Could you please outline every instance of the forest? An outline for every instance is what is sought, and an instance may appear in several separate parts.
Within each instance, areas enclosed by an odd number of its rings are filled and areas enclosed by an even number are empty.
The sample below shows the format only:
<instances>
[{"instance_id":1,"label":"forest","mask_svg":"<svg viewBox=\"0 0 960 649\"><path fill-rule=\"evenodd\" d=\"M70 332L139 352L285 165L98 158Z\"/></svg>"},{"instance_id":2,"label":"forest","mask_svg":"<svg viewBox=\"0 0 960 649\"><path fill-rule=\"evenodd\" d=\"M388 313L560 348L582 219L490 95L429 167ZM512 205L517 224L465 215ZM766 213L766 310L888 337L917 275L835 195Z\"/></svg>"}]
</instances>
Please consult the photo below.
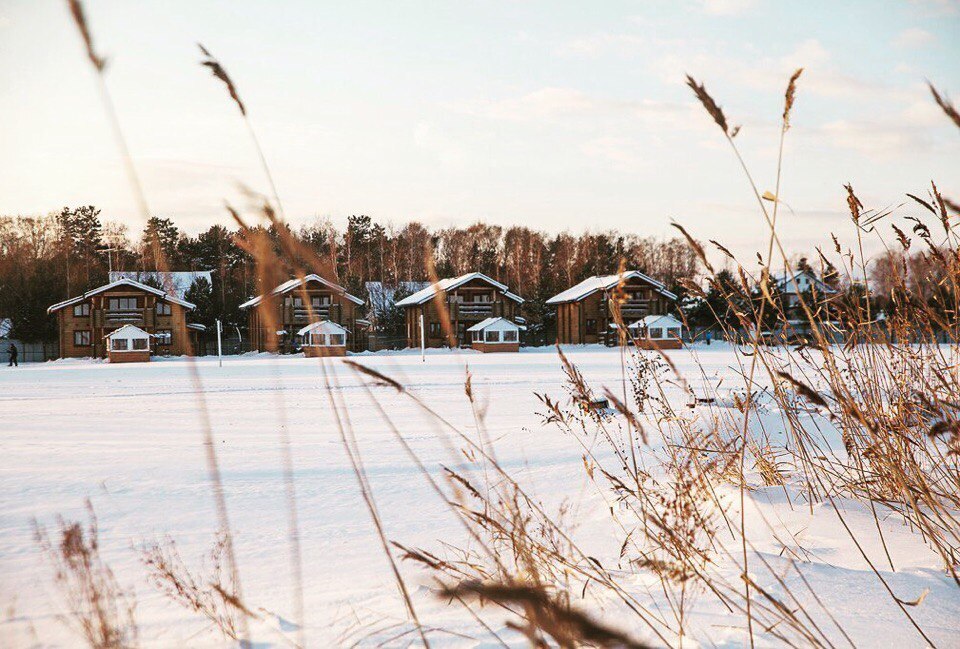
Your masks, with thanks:
<instances>
[{"instance_id":1,"label":"forest","mask_svg":"<svg viewBox=\"0 0 960 649\"><path fill-rule=\"evenodd\" d=\"M550 234L520 226L507 227L478 223L465 227L429 228L416 221L397 226L380 223L365 215L349 216L345 228L338 228L329 220L320 220L295 228L276 222L232 229L216 224L192 237L169 218L152 217L141 232L132 232L125 224L102 220L99 208L81 205L42 216L0 216L0 317L12 320L11 337L30 343L56 339L56 321L46 313L47 306L108 282L108 271L212 270L213 287L198 282L185 297L198 306L190 320L210 326L217 318L230 327L247 324L237 305L271 287L263 286L250 250L255 240L273 242L274 252L290 276L298 270L316 272L337 282L357 297L367 298L366 282L380 282L389 287L403 287L406 283L429 281L428 257L438 278L478 271L504 283L525 298L524 314L534 330L547 331L551 325L552 311L544 307L544 300L587 277L616 272L620 264L646 272L681 294L700 272L696 256L682 238L660 239L615 231ZM279 227L307 253L297 260L283 258ZM387 328L397 325L399 318L379 313L378 324Z\"/></svg>"}]
</instances>

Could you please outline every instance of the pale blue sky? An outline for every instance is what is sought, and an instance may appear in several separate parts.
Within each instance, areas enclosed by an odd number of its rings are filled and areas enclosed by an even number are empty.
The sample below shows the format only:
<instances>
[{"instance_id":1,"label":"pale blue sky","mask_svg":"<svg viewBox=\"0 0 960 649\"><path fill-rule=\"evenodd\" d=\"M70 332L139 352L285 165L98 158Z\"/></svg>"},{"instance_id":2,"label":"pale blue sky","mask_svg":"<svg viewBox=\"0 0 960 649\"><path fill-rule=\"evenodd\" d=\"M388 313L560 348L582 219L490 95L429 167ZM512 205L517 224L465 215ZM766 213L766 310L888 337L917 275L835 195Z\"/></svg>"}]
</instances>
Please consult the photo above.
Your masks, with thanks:
<instances>
[{"instance_id":1,"label":"pale blue sky","mask_svg":"<svg viewBox=\"0 0 960 649\"><path fill-rule=\"evenodd\" d=\"M99 49L110 58L108 82L154 213L174 218L192 232L227 220L223 200L239 203L238 182L267 191L240 117L219 83L198 65L197 40L213 51L235 78L262 141L291 222L361 213L398 224L415 218L434 226L485 220L506 225L519 223L552 231L615 227L644 234L668 234L671 218L686 224L697 236L722 240L744 254L760 248L764 231L742 176L718 132L682 84L685 71L704 81L733 122L745 125L738 139L762 189L772 189L778 122L786 80L796 66L805 66L787 149L782 197L798 212L785 218L784 233L791 248L803 249L846 227L842 183L852 182L868 206L899 205L905 192L923 192L932 178L950 195L960 197L960 136L930 101L924 78L960 97L960 2L952 0L869 2L773 2L762 0L547 2L528 0L289 2L87 0L87 13ZM63 2L56 0L0 0L0 214L41 213L69 204L97 204L106 218L142 227L99 101L95 80Z\"/></svg>"}]
</instances>

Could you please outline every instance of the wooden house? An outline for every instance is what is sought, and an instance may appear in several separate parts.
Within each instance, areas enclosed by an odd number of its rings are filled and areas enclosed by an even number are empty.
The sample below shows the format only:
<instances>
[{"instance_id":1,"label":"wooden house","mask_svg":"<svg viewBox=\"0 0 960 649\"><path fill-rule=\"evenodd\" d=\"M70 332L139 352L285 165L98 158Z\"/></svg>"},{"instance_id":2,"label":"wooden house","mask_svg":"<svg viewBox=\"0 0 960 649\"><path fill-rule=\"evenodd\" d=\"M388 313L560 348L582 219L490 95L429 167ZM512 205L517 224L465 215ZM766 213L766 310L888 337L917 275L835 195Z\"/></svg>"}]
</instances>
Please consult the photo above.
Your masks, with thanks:
<instances>
[{"instance_id":1,"label":"wooden house","mask_svg":"<svg viewBox=\"0 0 960 649\"><path fill-rule=\"evenodd\" d=\"M684 327L682 321L670 315L650 315L629 325L631 333L631 339L635 341L638 347L650 349L678 349L682 347Z\"/></svg>"},{"instance_id":2,"label":"wooden house","mask_svg":"<svg viewBox=\"0 0 960 649\"><path fill-rule=\"evenodd\" d=\"M193 349L187 323L187 313L194 309L195 305L154 287L124 278L88 291L82 295L50 306L47 312L58 316L60 357L106 357L108 352L107 335L126 325L133 325L154 337L151 353L169 355L191 354Z\"/></svg>"},{"instance_id":3,"label":"wooden house","mask_svg":"<svg viewBox=\"0 0 960 649\"><path fill-rule=\"evenodd\" d=\"M308 325L326 320L339 325L348 331L348 347L352 352L365 350L369 325L367 321L358 317L358 308L364 304L363 300L350 294L342 287L315 274L309 274L302 279L295 278L283 283L267 294L256 297L240 305L248 314L248 332L252 350L291 353L298 350L298 332Z\"/></svg>"},{"instance_id":4,"label":"wooden house","mask_svg":"<svg viewBox=\"0 0 960 649\"><path fill-rule=\"evenodd\" d=\"M397 302L396 306L404 308L408 347L419 347L421 343L421 321L423 328L423 341L427 347L442 347L448 343L444 330L443 317L437 303L438 295L448 315L457 346L465 347L470 345L473 337L468 328L489 318L505 318L512 321L518 319L520 306L524 300L519 296L510 292L507 286L475 271L455 278L443 279Z\"/></svg>"},{"instance_id":5,"label":"wooden house","mask_svg":"<svg viewBox=\"0 0 960 649\"><path fill-rule=\"evenodd\" d=\"M150 361L151 347L151 334L131 324L127 324L109 333L104 337L107 341L107 355L111 363L146 362Z\"/></svg>"},{"instance_id":6,"label":"wooden house","mask_svg":"<svg viewBox=\"0 0 960 649\"><path fill-rule=\"evenodd\" d=\"M525 328L503 317L496 317L486 319L468 328L471 335L471 348L484 353L499 352L519 352L520 342L520 331Z\"/></svg>"},{"instance_id":7,"label":"wooden house","mask_svg":"<svg viewBox=\"0 0 960 649\"><path fill-rule=\"evenodd\" d=\"M625 325L629 326L649 315L662 315L668 313L674 305L678 297L666 289L664 284L638 271L629 271L622 274L591 277L547 300L546 304L555 306L557 310L557 343L562 344L594 344L611 340L611 324L616 325L614 313L618 300L621 316Z\"/></svg>"},{"instance_id":8,"label":"wooden house","mask_svg":"<svg viewBox=\"0 0 960 649\"><path fill-rule=\"evenodd\" d=\"M301 348L307 357L334 357L345 356L349 332L346 328L334 322L323 320L306 326L297 332Z\"/></svg>"}]
</instances>

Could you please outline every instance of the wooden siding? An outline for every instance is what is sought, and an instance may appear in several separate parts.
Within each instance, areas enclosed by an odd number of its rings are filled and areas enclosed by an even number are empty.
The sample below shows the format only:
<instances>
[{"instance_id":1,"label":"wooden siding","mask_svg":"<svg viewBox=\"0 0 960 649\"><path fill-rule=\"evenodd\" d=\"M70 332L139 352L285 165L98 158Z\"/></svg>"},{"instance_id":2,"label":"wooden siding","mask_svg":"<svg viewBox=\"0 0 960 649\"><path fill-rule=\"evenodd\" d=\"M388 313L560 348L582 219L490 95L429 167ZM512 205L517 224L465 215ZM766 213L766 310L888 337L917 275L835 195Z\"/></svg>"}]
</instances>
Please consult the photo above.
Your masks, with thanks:
<instances>
[{"instance_id":1,"label":"wooden siding","mask_svg":"<svg viewBox=\"0 0 960 649\"><path fill-rule=\"evenodd\" d=\"M364 351L367 346L367 330L356 323L358 305L340 293L319 282L308 280L304 297L304 289L298 287L280 296L267 295L259 305L248 309L248 332L253 350L289 352L293 350L294 339L297 332L312 322L327 320L340 324L349 331L347 346L352 351ZM312 298L318 298L322 304L318 308L308 307ZM282 338L275 333L281 330L287 332Z\"/></svg>"},{"instance_id":2,"label":"wooden siding","mask_svg":"<svg viewBox=\"0 0 960 649\"><path fill-rule=\"evenodd\" d=\"M520 304L504 295L497 289L481 279L477 278L445 294L444 299L449 315L450 323L456 338L456 346L470 347L470 336L466 329L483 320L492 317L503 317L513 321L520 313ZM419 347L421 343L420 332L420 316L423 315L426 330L425 343L427 347L436 348L446 346L448 342L443 327L443 319L434 297L425 303L405 307L405 318L408 347Z\"/></svg>"},{"instance_id":3,"label":"wooden siding","mask_svg":"<svg viewBox=\"0 0 960 649\"><path fill-rule=\"evenodd\" d=\"M557 305L557 342L561 344L594 344L606 341L611 331L610 324L614 323L612 290L595 292L579 300ZM649 315L667 314L674 305L674 301L657 292L653 287L639 278L632 278L622 287L625 296L620 305L622 318L627 325Z\"/></svg>"},{"instance_id":4,"label":"wooden siding","mask_svg":"<svg viewBox=\"0 0 960 649\"><path fill-rule=\"evenodd\" d=\"M180 305L167 302L162 298L146 291L128 286L121 286L93 296L82 302L64 307L56 312L59 328L60 356L66 358L91 357L105 357L107 353L106 335L125 324L132 324L152 334L166 330L171 332L170 345L163 345L153 342L151 348L155 354L168 355L182 355L192 353L186 326L186 309ZM136 308L114 310L109 308L111 298L136 298ZM90 344L81 346L74 344L76 331L89 331ZM155 308L158 302L170 305L170 315L158 315ZM74 307L88 304L89 316L74 316Z\"/></svg>"}]
</instances>

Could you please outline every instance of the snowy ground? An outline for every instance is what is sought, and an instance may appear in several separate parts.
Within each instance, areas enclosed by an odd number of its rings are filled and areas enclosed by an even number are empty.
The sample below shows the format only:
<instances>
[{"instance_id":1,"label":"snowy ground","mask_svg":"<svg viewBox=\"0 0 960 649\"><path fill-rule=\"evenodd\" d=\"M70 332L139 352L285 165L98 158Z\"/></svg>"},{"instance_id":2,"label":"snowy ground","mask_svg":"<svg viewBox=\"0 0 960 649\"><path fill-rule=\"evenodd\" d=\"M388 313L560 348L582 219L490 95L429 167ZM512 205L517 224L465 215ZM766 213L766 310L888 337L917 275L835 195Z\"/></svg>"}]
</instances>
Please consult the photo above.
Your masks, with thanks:
<instances>
[{"instance_id":1,"label":"snowy ground","mask_svg":"<svg viewBox=\"0 0 960 649\"><path fill-rule=\"evenodd\" d=\"M53 527L56 515L82 520L84 498L91 497L100 521L102 550L123 585L135 589L142 644L150 646L224 646L224 641L203 622L163 599L145 580L136 545L169 534L191 564L212 544L216 526L213 500L205 466L197 398L190 381L189 360L176 359L135 366L78 360L38 364L0 372L0 607L0 646L76 646L79 641L55 617L64 610L33 540L32 519ZM258 356L196 361L217 444L247 604L272 613L253 626L256 646L287 646L278 628L289 630L292 612L278 434L282 411L293 442L305 578L306 634L310 646L344 645L363 640L366 632L396 623L398 633L409 626L332 419L317 359ZM548 349L517 354L429 353L424 364L417 354L377 354L352 357L399 379L465 430L472 430L474 418L463 395L464 365L469 364L478 398L490 404L486 420L500 460L551 507L569 502L578 540L604 561L615 563L620 539L609 534L604 497L587 481L577 443L539 422L537 391L562 397L560 364L555 351ZM783 488L751 491L747 522L758 553L787 573L784 544L804 553L803 575L857 646L924 646L924 642L891 600L826 505L807 507L789 502ZM337 360L333 362L389 537L407 545L437 549L439 540L460 540L463 534L372 409L360 379ZM909 612L939 646L960 646L960 590L944 577L932 552L891 516L882 523L896 571L884 564L870 510L855 502L840 502L859 540L899 598L912 601L929 588L929 596ZM414 565L403 565L425 624L455 633L437 632L430 639L442 646L496 646L461 610L444 606L431 595L425 574ZM445 445L437 440L437 428L408 400L383 388L375 392L428 467L451 462ZM704 595L689 621L688 644L739 646L746 642L742 616L732 616ZM589 347L569 351L592 385L619 386L621 367L617 350ZM732 376L735 359L731 349L716 345L695 350L707 372ZM670 353L682 372L695 373L692 353L686 350ZM505 614L491 609L484 616L494 630L504 629ZM637 593L658 607L657 595L638 582ZM405 635L386 644L401 645L414 639ZM826 633L844 644L835 627Z\"/></svg>"}]
</instances>

